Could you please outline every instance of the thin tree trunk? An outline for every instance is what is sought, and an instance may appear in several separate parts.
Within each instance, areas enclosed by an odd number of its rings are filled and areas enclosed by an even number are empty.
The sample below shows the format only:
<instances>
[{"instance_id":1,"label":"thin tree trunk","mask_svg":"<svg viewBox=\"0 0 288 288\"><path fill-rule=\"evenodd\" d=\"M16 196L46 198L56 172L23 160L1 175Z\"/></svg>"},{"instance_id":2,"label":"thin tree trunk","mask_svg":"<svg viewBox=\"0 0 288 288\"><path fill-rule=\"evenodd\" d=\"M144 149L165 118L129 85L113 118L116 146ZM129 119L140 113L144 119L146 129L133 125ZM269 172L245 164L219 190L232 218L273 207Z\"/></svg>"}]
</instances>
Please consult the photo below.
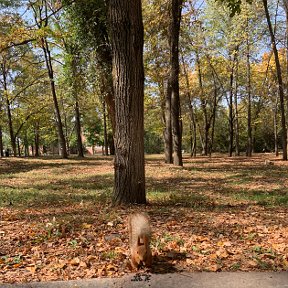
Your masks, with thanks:
<instances>
[{"instance_id":1,"label":"thin tree trunk","mask_svg":"<svg viewBox=\"0 0 288 288\"><path fill-rule=\"evenodd\" d=\"M66 144L66 140L64 135L63 128L59 106L56 91L54 79L54 73L51 54L46 36L40 39L41 43L41 47L43 51L44 56L50 84L54 107L56 118L56 122L59 141L60 150L60 154L62 158L68 158L68 156ZM31 6L34 12L34 18L37 26L39 30L43 28L48 26L49 17L48 16L48 4L46 1L42 1L41 6L37 6L33 4Z\"/></svg>"},{"instance_id":2,"label":"thin tree trunk","mask_svg":"<svg viewBox=\"0 0 288 288\"><path fill-rule=\"evenodd\" d=\"M107 131L106 114L106 108L105 101L102 101L103 117L103 121L104 137L104 155L108 156L109 155L108 150L108 140Z\"/></svg>"},{"instance_id":3,"label":"thin tree trunk","mask_svg":"<svg viewBox=\"0 0 288 288\"><path fill-rule=\"evenodd\" d=\"M246 44L247 46L246 65L247 69L247 84L246 88L247 96L247 146L246 155L249 157L253 156L252 155L252 148L253 144L252 139L252 135L251 116L251 74L250 55L250 45L248 37L248 35L247 36ZM248 34L249 28L248 18L247 20L247 34Z\"/></svg>"},{"instance_id":4,"label":"thin tree trunk","mask_svg":"<svg viewBox=\"0 0 288 288\"><path fill-rule=\"evenodd\" d=\"M172 11L171 15L170 40L170 63L171 67L169 84L171 85L171 122L172 132L173 154L173 164L179 166L183 166L182 155L182 140L180 112L179 82L179 39L181 16L182 4L182 0L172 0L172 5L171 7Z\"/></svg>"},{"instance_id":5,"label":"thin tree trunk","mask_svg":"<svg viewBox=\"0 0 288 288\"><path fill-rule=\"evenodd\" d=\"M173 151L172 146L172 136L171 117L171 89L168 78L167 80L165 78L163 88L164 86L165 104L165 121L164 140L165 162L169 164L173 163L172 152Z\"/></svg>"},{"instance_id":6,"label":"thin tree trunk","mask_svg":"<svg viewBox=\"0 0 288 288\"><path fill-rule=\"evenodd\" d=\"M21 153L20 142L19 137L16 137L17 147L18 152L18 156L21 157Z\"/></svg>"},{"instance_id":7,"label":"thin tree trunk","mask_svg":"<svg viewBox=\"0 0 288 288\"><path fill-rule=\"evenodd\" d=\"M25 133L24 140L24 156L27 157L29 156L29 146L28 142L27 133Z\"/></svg>"},{"instance_id":8,"label":"thin tree trunk","mask_svg":"<svg viewBox=\"0 0 288 288\"><path fill-rule=\"evenodd\" d=\"M58 131L58 135L60 143L60 154L63 159L68 158L67 148L66 145L66 141L63 130L63 126L62 122L61 117L56 91L54 79L54 73L52 65L50 52L47 40L46 38L42 38L41 40L42 44L42 48L44 55L47 69L50 82L50 85L53 99L56 118L57 119L56 123Z\"/></svg>"},{"instance_id":9,"label":"thin tree trunk","mask_svg":"<svg viewBox=\"0 0 288 288\"><path fill-rule=\"evenodd\" d=\"M284 7L285 13L286 31L286 65L286 99L286 108L288 112L288 0L283 0ZM288 130L287 133L287 138L285 139L288 139ZM286 128L287 130L287 125ZM287 140L286 141L287 143ZM288 143L287 144L288 146ZM287 148L288 150L288 147Z\"/></svg>"},{"instance_id":10,"label":"thin tree trunk","mask_svg":"<svg viewBox=\"0 0 288 288\"><path fill-rule=\"evenodd\" d=\"M2 62L1 67L3 79L3 86L4 94L6 98L6 108L8 120L8 124L10 137L10 140L13 152L14 157L16 157L17 153L16 141L14 133L11 110L10 103L8 96L7 83L7 74L5 65Z\"/></svg>"},{"instance_id":11,"label":"thin tree trunk","mask_svg":"<svg viewBox=\"0 0 288 288\"><path fill-rule=\"evenodd\" d=\"M274 135L274 142L275 152L275 156L278 156L279 155L278 144L278 129L277 114L277 110L278 102L276 98L275 108L274 106L273 113L273 119Z\"/></svg>"},{"instance_id":12,"label":"thin tree trunk","mask_svg":"<svg viewBox=\"0 0 288 288\"><path fill-rule=\"evenodd\" d=\"M73 58L71 65L72 75L72 93L74 101L75 122L76 133L77 143L77 147L78 157L83 158L84 158L84 150L82 141L81 124L81 117L79 103L78 98L78 94L79 88L78 90L77 75L77 70L76 72L77 66L77 59L78 55L74 51L71 53ZM74 49L70 49L68 50L72 50ZM68 145L69 141L67 141ZM75 54L72 53L74 52Z\"/></svg>"},{"instance_id":13,"label":"thin tree trunk","mask_svg":"<svg viewBox=\"0 0 288 288\"><path fill-rule=\"evenodd\" d=\"M233 66L230 75L230 82L229 101L229 139L229 157L232 157L233 151L234 134L234 130L233 107L233 87L234 71Z\"/></svg>"},{"instance_id":14,"label":"thin tree trunk","mask_svg":"<svg viewBox=\"0 0 288 288\"><path fill-rule=\"evenodd\" d=\"M202 135L202 139L204 140L202 147L203 147L202 151L202 155L208 156L208 146L209 132L210 126L208 123L208 117L207 110L206 105L207 107L207 101L203 98L205 98L203 84L202 74L201 67L201 63L200 61L198 52L196 52L197 73L198 77L199 84L201 97L201 108L203 113L204 119L204 138Z\"/></svg>"},{"instance_id":15,"label":"thin tree trunk","mask_svg":"<svg viewBox=\"0 0 288 288\"><path fill-rule=\"evenodd\" d=\"M239 135L239 120L238 103L238 58L236 63L235 80L235 84L234 99L235 117L235 154L238 156L240 156L240 152Z\"/></svg>"},{"instance_id":16,"label":"thin tree trunk","mask_svg":"<svg viewBox=\"0 0 288 288\"><path fill-rule=\"evenodd\" d=\"M77 138L77 145L78 157L83 158L84 156L84 151L81 134L81 121L80 110L79 106L78 97L76 97L75 102L75 122Z\"/></svg>"},{"instance_id":17,"label":"thin tree trunk","mask_svg":"<svg viewBox=\"0 0 288 288\"><path fill-rule=\"evenodd\" d=\"M3 140L3 136L2 127L0 124L0 157L4 157L4 151Z\"/></svg>"},{"instance_id":18,"label":"thin tree trunk","mask_svg":"<svg viewBox=\"0 0 288 288\"><path fill-rule=\"evenodd\" d=\"M35 157L39 157L40 155L40 145L39 141L40 143L39 127L39 123L37 122L36 121L34 128L34 136L35 152Z\"/></svg>"},{"instance_id":19,"label":"thin tree trunk","mask_svg":"<svg viewBox=\"0 0 288 288\"><path fill-rule=\"evenodd\" d=\"M267 0L263 0L263 4L265 11L266 18L269 30L271 41L272 46L275 60L276 69L278 82L278 86L280 102L281 121L282 135L282 142L283 154L282 159L286 161L287 159L287 136L286 125L285 112L284 93L282 75L281 67L277 48L276 43L276 41L273 29L267 4Z\"/></svg>"},{"instance_id":20,"label":"thin tree trunk","mask_svg":"<svg viewBox=\"0 0 288 288\"><path fill-rule=\"evenodd\" d=\"M190 84L188 74L186 68L186 67L183 56L182 57L183 69L186 82L186 84L187 94L186 92L188 103L189 110L190 126L189 124L190 130L190 139L191 153L191 157L196 157L197 137L197 131L196 120L193 106L191 93L190 92Z\"/></svg>"},{"instance_id":21,"label":"thin tree trunk","mask_svg":"<svg viewBox=\"0 0 288 288\"><path fill-rule=\"evenodd\" d=\"M145 181L144 154L144 81L143 50L144 36L142 19L141 0L126 1L110 0L109 5L110 36L112 45L113 57L113 85L115 93L115 153L115 165L114 204L127 204L131 203L146 204Z\"/></svg>"},{"instance_id":22,"label":"thin tree trunk","mask_svg":"<svg viewBox=\"0 0 288 288\"><path fill-rule=\"evenodd\" d=\"M216 118L217 100L217 86L215 76L213 72L214 91L213 106L212 114L210 118L209 123L213 122L212 123L211 134L211 139L209 145L209 153L210 157L211 157L213 149L214 140L215 124Z\"/></svg>"}]
</instances>

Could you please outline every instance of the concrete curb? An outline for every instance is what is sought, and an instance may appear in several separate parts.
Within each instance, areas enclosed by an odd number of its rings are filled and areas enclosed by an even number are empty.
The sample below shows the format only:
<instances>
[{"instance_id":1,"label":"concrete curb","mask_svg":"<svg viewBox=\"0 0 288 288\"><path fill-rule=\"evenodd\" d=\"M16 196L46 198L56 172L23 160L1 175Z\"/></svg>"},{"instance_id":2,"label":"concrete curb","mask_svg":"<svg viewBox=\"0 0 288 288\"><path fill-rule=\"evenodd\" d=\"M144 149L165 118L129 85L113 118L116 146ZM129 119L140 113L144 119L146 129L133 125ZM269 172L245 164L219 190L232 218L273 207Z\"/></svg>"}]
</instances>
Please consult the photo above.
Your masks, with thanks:
<instances>
[{"instance_id":1,"label":"concrete curb","mask_svg":"<svg viewBox=\"0 0 288 288\"><path fill-rule=\"evenodd\" d=\"M45 282L38 282L15 284L0 284L0 288L82 288L106 288L110 287L117 288L133 288L137 287L150 288L170 288L174 287L185 288L253 288L288 288L288 271L286 272L229 272L211 273L207 272L191 273L152 274L130 274L121 278L102 278L82 280Z\"/></svg>"}]
</instances>

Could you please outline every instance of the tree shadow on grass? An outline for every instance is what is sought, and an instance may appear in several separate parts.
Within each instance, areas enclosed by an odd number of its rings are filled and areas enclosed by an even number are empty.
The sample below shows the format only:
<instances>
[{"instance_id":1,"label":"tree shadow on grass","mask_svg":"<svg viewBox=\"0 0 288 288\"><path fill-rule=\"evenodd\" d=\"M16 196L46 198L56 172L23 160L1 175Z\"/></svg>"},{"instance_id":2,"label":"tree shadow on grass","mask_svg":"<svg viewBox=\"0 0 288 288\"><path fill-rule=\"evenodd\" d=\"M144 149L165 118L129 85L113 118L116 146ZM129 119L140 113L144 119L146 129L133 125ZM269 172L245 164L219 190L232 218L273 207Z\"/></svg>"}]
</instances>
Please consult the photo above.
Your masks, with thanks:
<instances>
[{"instance_id":1,"label":"tree shadow on grass","mask_svg":"<svg viewBox=\"0 0 288 288\"><path fill-rule=\"evenodd\" d=\"M34 170L44 169L72 167L91 166L99 166L103 165L103 160L112 161L113 158L109 156L104 157L83 158L72 158L66 159L45 157L41 158L0 158L0 175L14 174L19 173L28 172Z\"/></svg>"}]
</instances>

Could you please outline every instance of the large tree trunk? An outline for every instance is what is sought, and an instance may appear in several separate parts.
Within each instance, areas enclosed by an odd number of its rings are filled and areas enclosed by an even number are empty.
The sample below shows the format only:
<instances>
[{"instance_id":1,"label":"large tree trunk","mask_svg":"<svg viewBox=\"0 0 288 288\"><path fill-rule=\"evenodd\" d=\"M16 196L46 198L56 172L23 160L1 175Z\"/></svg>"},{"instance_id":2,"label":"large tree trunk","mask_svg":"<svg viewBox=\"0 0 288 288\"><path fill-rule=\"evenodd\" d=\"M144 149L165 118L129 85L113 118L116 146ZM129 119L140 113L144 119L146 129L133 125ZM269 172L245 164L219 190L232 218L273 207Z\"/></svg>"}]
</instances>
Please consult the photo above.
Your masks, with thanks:
<instances>
[{"instance_id":1,"label":"large tree trunk","mask_svg":"<svg viewBox=\"0 0 288 288\"><path fill-rule=\"evenodd\" d=\"M126 1L124 0L110 0L109 5L109 12L110 32L113 54L113 85L115 93L115 172L114 199L114 204L124 204L135 203L142 204L146 203L145 182L144 155L144 79L143 56L143 26L142 19L141 0Z\"/></svg>"},{"instance_id":2,"label":"large tree trunk","mask_svg":"<svg viewBox=\"0 0 288 288\"><path fill-rule=\"evenodd\" d=\"M285 115L284 92L282 76L282 72L279 58L274 31L272 26L269 12L267 4L267 0L263 0L263 4L265 11L266 18L269 30L271 41L272 46L275 60L276 69L278 82L278 86L280 102L281 119L282 137L283 155L282 159L287 161L287 141L286 122Z\"/></svg>"},{"instance_id":3,"label":"large tree trunk","mask_svg":"<svg viewBox=\"0 0 288 288\"><path fill-rule=\"evenodd\" d=\"M171 7L172 11L172 15L170 31L170 60L171 68L169 84L171 85L171 121L172 131L173 153L173 164L179 166L183 166L182 155L182 139L180 107L179 86L179 38L181 17L182 5L182 0L172 0L172 5Z\"/></svg>"},{"instance_id":4,"label":"large tree trunk","mask_svg":"<svg viewBox=\"0 0 288 288\"><path fill-rule=\"evenodd\" d=\"M164 86L165 104L165 120L164 141L165 160L165 164L166 163L170 164L173 163L172 151L173 151L172 135L171 118L171 89L168 78L167 80L165 78L163 88Z\"/></svg>"}]
</instances>

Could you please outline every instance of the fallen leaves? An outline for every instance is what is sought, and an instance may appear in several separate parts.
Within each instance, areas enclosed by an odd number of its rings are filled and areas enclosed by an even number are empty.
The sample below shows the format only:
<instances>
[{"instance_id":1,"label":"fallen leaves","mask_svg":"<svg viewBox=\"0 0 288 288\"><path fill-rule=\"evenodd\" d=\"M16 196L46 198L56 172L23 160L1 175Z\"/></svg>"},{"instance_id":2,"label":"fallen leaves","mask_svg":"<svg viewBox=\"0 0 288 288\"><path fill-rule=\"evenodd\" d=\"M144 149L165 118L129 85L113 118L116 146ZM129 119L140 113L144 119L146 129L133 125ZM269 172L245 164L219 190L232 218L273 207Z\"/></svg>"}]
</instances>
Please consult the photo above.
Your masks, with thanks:
<instances>
[{"instance_id":1,"label":"fallen leaves","mask_svg":"<svg viewBox=\"0 0 288 288\"><path fill-rule=\"evenodd\" d=\"M288 223L286 206L259 206L254 199L237 199L233 193L241 191L249 186L248 193L255 188L265 187L265 196L287 180L281 177L282 167L277 170L278 164L273 166L273 178L263 167L261 160L248 160L244 163L239 160L216 158L199 158L187 161L182 169L176 169L157 160L149 160L147 167L147 183L148 191L162 191L148 194L151 205L144 207L113 208L107 203L97 199L89 193L100 183L106 189L110 182L103 176L113 171L112 162L104 161L103 167L87 160L76 162L69 160L64 166L61 160L51 160L52 165L37 160L35 169L30 161L10 159L14 164L12 172L17 171L17 161L20 161L23 172L5 179L2 185L13 187L23 186L22 194L32 185L39 194L48 185L51 190L47 190L47 201L40 201L41 207L34 205L32 200L29 205L0 208L1 215L0 220L0 282L16 282L58 280L100 277L116 277L130 272L128 238L126 219L129 213L143 209L150 215L153 229L152 249L154 262L152 271L165 272L178 270L195 271L214 271L288 270ZM261 175L250 175L252 170L260 168ZM57 201L49 202L52 190ZM42 178L44 166L46 177ZM26 171L25 165L31 165ZM36 177L32 182L30 177ZM43 165L43 169L38 168Z\"/></svg>"}]
</instances>

